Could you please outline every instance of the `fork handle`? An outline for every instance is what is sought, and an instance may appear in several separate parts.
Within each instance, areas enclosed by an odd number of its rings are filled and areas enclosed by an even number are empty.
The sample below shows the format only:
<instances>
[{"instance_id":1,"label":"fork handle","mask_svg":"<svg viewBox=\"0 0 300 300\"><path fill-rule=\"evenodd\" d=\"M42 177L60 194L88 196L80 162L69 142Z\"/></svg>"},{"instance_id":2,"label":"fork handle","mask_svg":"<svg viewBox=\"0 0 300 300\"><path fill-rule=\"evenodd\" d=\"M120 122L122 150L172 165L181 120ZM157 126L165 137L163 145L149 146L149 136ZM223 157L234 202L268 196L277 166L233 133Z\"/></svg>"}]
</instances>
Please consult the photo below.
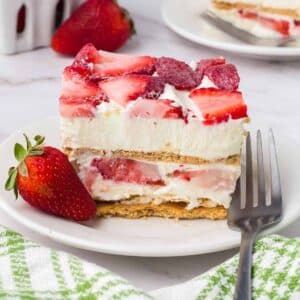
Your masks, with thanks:
<instances>
[{"instance_id":1,"label":"fork handle","mask_svg":"<svg viewBox=\"0 0 300 300\"><path fill-rule=\"evenodd\" d=\"M241 237L240 256L239 260L238 275L235 289L234 300L251 300L252 291L251 276L252 256L252 252L253 246L257 233L258 232L249 232L243 231Z\"/></svg>"}]
</instances>

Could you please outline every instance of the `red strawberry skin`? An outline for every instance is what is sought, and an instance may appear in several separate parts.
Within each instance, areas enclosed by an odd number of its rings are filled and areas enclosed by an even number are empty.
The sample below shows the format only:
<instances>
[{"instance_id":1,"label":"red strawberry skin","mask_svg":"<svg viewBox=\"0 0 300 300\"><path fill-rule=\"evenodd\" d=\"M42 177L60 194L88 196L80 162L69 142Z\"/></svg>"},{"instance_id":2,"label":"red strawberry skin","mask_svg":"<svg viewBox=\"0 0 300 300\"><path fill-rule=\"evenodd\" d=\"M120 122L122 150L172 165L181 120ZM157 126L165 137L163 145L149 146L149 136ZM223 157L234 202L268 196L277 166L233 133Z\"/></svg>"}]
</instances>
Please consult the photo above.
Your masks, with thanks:
<instances>
[{"instance_id":1,"label":"red strawberry skin","mask_svg":"<svg viewBox=\"0 0 300 300\"><path fill-rule=\"evenodd\" d=\"M232 91L220 90L213 88L202 88L193 91L190 95L190 97L198 108L199 108L204 118L204 124L211 125L225 121L228 121L229 118L236 119L247 117L247 107L243 100L243 97L241 93L237 91Z\"/></svg>"},{"instance_id":2,"label":"red strawberry skin","mask_svg":"<svg viewBox=\"0 0 300 300\"><path fill-rule=\"evenodd\" d=\"M133 33L133 23L124 10L113 0L87 0L75 10L71 17L64 22L54 34L51 45L54 50L62 54L74 56L86 43L93 43L97 49L100 49L108 51L114 51L124 45L125 43Z\"/></svg>"},{"instance_id":3,"label":"red strawberry skin","mask_svg":"<svg viewBox=\"0 0 300 300\"><path fill-rule=\"evenodd\" d=\"M65 154L53 147L45 146L43 155L37 156L27 156L25 162L28 172L28 176L22 176L18 171L17 180L17 185L20 193L24 200L33 206L45 212L77 221L82 221L87 220L95 216L96 212L96 205L80 180Z\"/></svg>"}]
</instances>

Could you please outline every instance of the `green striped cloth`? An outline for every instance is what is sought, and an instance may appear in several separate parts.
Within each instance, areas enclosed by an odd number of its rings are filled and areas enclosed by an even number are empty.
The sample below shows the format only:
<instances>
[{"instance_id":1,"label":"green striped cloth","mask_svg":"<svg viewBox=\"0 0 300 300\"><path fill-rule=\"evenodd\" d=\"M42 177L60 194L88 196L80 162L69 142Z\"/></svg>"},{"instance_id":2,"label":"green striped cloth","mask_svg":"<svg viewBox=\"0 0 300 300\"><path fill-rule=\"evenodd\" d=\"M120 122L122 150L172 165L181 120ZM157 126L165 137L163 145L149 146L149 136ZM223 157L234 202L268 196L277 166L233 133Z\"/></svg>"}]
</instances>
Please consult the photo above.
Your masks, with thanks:
<instances>
[{"instance_id":1,"label":"green striped cloth","mask_svg":"<svg viewBox=\"0 0 300 300\"><path fill-rule=\"evenodd\" d=\"M46 248L25 239L21 235L0 226L0 299L20 299L24 300L43 299L56 300L65 299L92 300L96 299L107 300L142 300L146 299L169 300L232 300L238 257L236 256L206 273L188 282L175 286L161 289L148 294L132 286L125 280L103 268L83 261L71 255ZM266 300L271 299L285 300L289 299L300 300L300 241L295 239L289 239L277 236L270 236L257 242L255 248L253 273L254 299Z\"/></svg>"}]
</instances>

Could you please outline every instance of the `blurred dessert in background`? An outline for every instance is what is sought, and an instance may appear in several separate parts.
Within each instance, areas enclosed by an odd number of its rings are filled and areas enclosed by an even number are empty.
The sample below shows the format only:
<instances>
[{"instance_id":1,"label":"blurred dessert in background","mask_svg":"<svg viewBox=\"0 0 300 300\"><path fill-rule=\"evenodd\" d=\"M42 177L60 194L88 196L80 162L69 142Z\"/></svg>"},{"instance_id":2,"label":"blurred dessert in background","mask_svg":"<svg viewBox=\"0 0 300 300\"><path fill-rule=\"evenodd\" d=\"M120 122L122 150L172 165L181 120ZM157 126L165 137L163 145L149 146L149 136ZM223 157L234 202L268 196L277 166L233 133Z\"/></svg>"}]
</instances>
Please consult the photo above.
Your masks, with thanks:
<instances>
[{"instance_id":1,"label":"blurred dessert in background","mask_svg":"<svg viewBox=\"0 0 300 300\"><path fill-rule=\"evenodd\" d=\"M238 28L243 29L259 37L270 38L298 36L300 37L300 0L294 0L290 1L284 0L212 0L210 9L219 17L231 23Z\"/></svg>"}]
</instances>

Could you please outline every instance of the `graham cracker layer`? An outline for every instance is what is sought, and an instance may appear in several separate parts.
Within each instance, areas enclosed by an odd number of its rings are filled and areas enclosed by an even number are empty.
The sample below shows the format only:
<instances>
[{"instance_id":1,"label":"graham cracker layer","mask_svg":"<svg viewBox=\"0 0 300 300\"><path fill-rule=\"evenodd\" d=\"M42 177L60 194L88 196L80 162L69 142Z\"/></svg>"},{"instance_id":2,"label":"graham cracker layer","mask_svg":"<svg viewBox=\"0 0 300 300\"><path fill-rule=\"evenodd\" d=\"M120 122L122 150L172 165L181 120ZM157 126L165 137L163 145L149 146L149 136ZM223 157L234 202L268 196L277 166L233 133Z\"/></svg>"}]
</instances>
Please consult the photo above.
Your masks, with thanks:
<instances>
[{"instance_id":1,"label":"graham cracker layer","mask_svg":"<svg viewBox=\"0 0 300 300\"><path fill-rule=\"evenodd\" d=\"M69 157L71 161L74 161L78 155L85 153L91 153L92 155L99 156L120 157L124 158L142 160L157 162L157 161L170 163L189 164L196 164L194 165L217 163L221 163L231 165L240 165L240 155L234 155L227 158L220 159L214 160L208 160L201 158L197 157L185 156L172 153L162 152L149 152L127 151L123 150L109 151L84 148L76 149L67 148L63 148L63 150Z\"/></svg>"},{"instance_id":2,"label":"graham cracker layer","mask_svg":"<svg viewBox=\"0 0 300 300\"><path fill-rule=\"evenodd\" d=\"M201 219L201 218L214 220L218 220L225 219L227 215L227 211L224 207L220 206L210 208L204 207L198 207L191 210L185 209L186 204L181 202L179 203L165 203L157 205L155 204L136 204L130 205L115 203L100 202L97 207L97 215L102 217L105 216L109 216L122 217L132 219L147 217L160 217L165 218L188 219Z\"/></svg>"},{"instance_id":3,"label":"graham cracker layer","mask_svg":"<svg viewBox=\"0 0 300 300\"><path fill-rule=\"evenodd\" d=\"M296 19L300 19L300 15L298 11L293 9L283 8L276 8L257 5L238 2L234 3L229 3L225 1L221 1L215 0L213 2L213 6L217 9L223 10L244 9L254 9L258 11L258 12L262 12L274 14L278 14L280 15L292 17Z\"/></svg>"},{"instance_id":4,"label":"graham cracker layer","mask_svg":"<svg viewBox=\"0 0 300 300\"><path fill-rule=\"evenodd\" d=\"M254 4L248 4L240 2L233 3L225 2L227 1L222 1L214 0L213 3L214 7L221 10L225 10L240 9L254 9L258 7Z\"/></svg>"}]
</instances>

